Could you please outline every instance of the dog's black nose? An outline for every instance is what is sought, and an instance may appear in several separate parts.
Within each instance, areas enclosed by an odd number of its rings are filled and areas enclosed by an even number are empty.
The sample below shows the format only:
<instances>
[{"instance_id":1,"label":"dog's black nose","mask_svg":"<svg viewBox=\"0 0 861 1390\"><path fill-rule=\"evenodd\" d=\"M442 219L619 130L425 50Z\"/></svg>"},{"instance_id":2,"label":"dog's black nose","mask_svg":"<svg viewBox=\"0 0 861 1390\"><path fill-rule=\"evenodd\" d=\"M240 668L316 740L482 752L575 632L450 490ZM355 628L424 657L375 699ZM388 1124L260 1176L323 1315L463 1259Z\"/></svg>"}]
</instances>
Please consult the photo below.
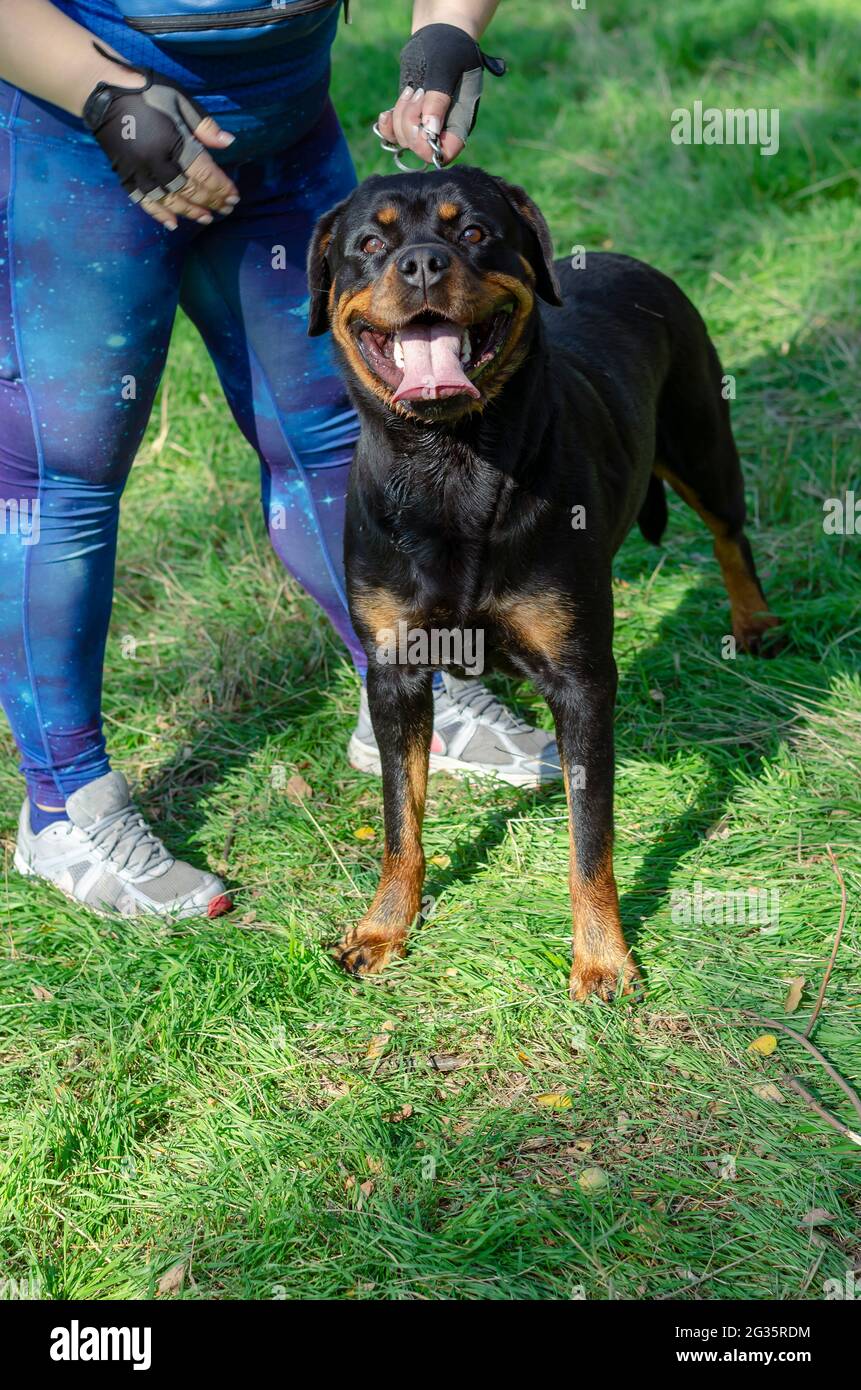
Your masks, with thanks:
<instances>
[{"instance_id":1,"label":"dog's black nose","mask_svg":"<svg viewBox=\"0 0 861 1390\"><path fill-rule=\"evenodd\" d=\"M409 285L426 289L439 282L451 266L451 258L445 247L438 244L416 245L405 251L397 261L398 272Z\"/></svg>"}]
</instances>

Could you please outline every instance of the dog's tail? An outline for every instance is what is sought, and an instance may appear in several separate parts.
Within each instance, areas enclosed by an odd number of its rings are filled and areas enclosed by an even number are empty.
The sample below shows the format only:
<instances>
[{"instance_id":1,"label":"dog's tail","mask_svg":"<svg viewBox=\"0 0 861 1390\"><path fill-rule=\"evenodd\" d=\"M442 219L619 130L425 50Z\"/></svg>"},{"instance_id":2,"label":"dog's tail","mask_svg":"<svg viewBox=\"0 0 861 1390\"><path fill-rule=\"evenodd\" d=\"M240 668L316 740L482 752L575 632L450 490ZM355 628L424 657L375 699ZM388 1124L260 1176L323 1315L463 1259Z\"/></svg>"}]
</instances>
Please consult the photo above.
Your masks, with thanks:
<instances>
[{"instance_id":1,"label":"dog's tail","mask_svg":"<svg viewBox=\"0 0 861 1390\"><path fill-rule=\"evenodd\" d=\"M647 493L638 516L638 524L644 538L654 544L660 544L668 519L668 511L664 483L654 472L650 478Z\"/></svg>"}]
</instances>

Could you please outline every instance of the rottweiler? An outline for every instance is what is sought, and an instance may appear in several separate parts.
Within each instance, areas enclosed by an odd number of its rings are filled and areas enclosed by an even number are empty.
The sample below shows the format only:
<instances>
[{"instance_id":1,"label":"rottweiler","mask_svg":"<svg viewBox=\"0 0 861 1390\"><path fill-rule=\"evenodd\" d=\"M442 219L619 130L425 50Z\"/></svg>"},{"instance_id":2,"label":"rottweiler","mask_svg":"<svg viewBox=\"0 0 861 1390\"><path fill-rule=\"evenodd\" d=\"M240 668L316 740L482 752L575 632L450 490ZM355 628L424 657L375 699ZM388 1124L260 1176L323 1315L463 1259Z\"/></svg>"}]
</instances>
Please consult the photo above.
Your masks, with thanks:
<instances>
[{"instance_id":1,"label":"rottweiler","mask_svg":"<svg viewBox=\"0 0 861 1390\"><path fill-rule=\"evenodd\" d=\"M346 504L345 561L351 618L368 657L367 693L383 771L385 846L381 880L369 911L338 947L343 966L358 975L374 972L404 950L408 930L420 910L425 862L421 838L433 717L431 641L401 644L397 665L379 634L397 630L430 638L434 629L480 631L487 665L532 680L552 710L567 793L573 933L572 999L630 993L639 976L623 934L613 868L614 700L612 558L635 521L649 541L659 542L667 519L665 482L696 510L712 534L740 650L758 652L778 619L769 612L746 536L743 480L718 356L697 310L674 282L655 268L622 254L587 252L580 268L553 258L549 227L525 190L477 168L459 168L370 178L319 220L309 249L310 335L331 330L361 424Z\"/></svg>"}]
</instances>

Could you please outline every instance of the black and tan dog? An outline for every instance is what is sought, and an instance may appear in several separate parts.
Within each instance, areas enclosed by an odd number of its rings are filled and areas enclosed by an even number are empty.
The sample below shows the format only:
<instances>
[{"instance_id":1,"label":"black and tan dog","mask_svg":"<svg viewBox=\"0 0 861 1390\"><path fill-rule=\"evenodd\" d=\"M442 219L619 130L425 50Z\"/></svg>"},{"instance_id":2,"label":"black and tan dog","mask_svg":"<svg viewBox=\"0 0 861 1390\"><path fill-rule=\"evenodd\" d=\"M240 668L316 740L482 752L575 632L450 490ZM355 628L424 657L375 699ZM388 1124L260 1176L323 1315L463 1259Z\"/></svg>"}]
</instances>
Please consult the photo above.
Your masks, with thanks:
<instances>
[{"instance_id":1,"label":"black and tan dog","mask_svg":"<svg viewBox=\"0 0 861 1390\"><path fill-rule=\"evenodd\" d=\"M345 555L352 618L369 658L368 697L384 775L385 851L381 882L369 912L340 945L343 966L359 974L375 971L404 949L408 929L419 911L424 871L421 834L432 726L432 670L422 664L389 664L377 658L381 630L480 629L489 664L531 678L552 709L568 795L573 936L572 998L630 990L637 974L622 932L613 869L613 712L617 678L613 655L612 557L637 519L646 538L658 542L666 520L665 479L700 515L711 532L731 604L733 632L741 649L755 651L777 619L769 613L745 536L743 483L715 350L695 309L675 284L653 268L623 255L588 253L583 270L555 262L544 218L523 190L474 168L371 178L319 222L310 251L311 335L332 329L362 423L348 497Z\"/></svg>"}]
</instances>

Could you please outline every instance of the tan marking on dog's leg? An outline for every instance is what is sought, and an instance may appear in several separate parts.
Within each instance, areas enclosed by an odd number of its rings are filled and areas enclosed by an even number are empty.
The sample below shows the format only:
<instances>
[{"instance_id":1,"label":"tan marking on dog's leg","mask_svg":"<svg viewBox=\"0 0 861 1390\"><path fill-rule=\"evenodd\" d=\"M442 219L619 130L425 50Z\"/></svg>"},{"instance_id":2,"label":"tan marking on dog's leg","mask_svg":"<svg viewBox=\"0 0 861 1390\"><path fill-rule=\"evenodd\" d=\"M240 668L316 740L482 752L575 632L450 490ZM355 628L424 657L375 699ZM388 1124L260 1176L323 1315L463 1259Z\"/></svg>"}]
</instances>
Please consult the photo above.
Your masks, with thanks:
<instances>
[{"instance_id":1,"label":"tan marking on dog's leg","mask_svg":"<svg viewBox=\"0 0 861 1390\"><path fill-rule=\"evenodd\" d=\"M410 625L415 625L415 616L403 601L382 586L358 589L353 595L353 604L359 616L373 635L378 645L383 641L382 633L389 631L397 632L398 622L405 621Z\"/></svg>"},{"instance_id":2,"label":"tan marking on dog's leg","mask_svg":"<svg viewBox=\"0 0 861 1390\"><path fill-rule=\"evenodd\" d=\"M369 910L358 926L348 933L340 944L340 962L351 974L364 975L379 972L393 955L403 956L408 929L420 911L425 869L425 858L422 845L422 827L428 778L428 747L417 739L409 748L403 764L405 785L398 809L397 847L386 844L380 882Z\"/></svg>"},{"instance_id":3,"label":"tan marking on dog's leg","mask_svg":"<svg viewBox=\"0 0 861 1390\"><path fill-rule=\"evenodd\" d=\"M569 994L573 1000L581 1002L594 992L603 1000L613 1000L621 983L623 995L631 994L640 976L625 940L620 918L618 894L613 869L612 846L608 845L597 871L588 878L579 870L570 803L570 795L587 794L585 789L571 792L567 767L562 767L569 811L569 887L573 918L572 963L569 981Z\"/></svg>"},{"instance_id":4,"label":"tan marking on dog's leg","mask_svg":"<svg viewBox=\"0 0 861 1390\"><path fill-rule=\"evenodd\" d=\"M662 464L655 467L657 476L665 480L700 517L711 532L714 542L714 552L717 558L730 602L733 633L742 650L755 649L765 632L780 624L780 619L769 610L767 601L757 581L751 573L741 545L742 532L737 535L730 535L728 523L716 517L705 508L691 487Z\"/></svg>"},{"instance_id":5,"label":"tan marking on dog's leg","mask_svg":"<svg viewBox=\"0 0 861 1390\"><path fill-rule=\"evenodd\" d=\"M733 633L742 650L754 649L767 630L780 624L780 619L769 611L767 601L759 586L750 574L737 537L715 536L714 550L720 566L725 586L730 599Z\"/></svg>"},{"instance_id":6,"label":"tan marking on dog's leg","mask_svg":"<svg viewBox=\"0 0 861 1390\"><path fill-rule=\"evenodd\" d=\"M574 621L573 604L569 596L549 590L544 594L504 595L490 604L490 610L502 625L511 631L524 646L551 661L559 661Z\"/></svg>"}]
</instances>

